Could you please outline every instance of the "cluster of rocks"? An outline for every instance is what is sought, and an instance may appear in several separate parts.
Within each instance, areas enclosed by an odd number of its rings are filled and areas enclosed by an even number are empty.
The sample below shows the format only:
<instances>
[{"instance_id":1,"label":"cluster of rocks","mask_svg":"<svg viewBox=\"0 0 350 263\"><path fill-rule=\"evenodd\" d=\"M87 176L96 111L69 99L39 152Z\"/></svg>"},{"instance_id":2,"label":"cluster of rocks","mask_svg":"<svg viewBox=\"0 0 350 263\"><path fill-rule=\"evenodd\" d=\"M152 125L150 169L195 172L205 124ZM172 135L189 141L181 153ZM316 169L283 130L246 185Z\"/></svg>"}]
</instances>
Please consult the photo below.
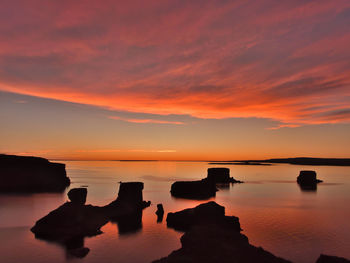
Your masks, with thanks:
<instances>
[{"instance_id":1,"label":"cluster of rocks","mask_svg":"<svg viewBox=\"0 0 350 263\"><path fill-rule=\"evenodd\" d=\"M68 193L69 201L64 204L37 221L31 230L37 238L53 241L64 245L69 256L82 257L88 254L89 248L84 247L84 237L101 234L101 227L110 221L117 223L120 234L134 232L142 228L142 210L149 206L151 202L144 202L142 193L143 187L143 182L128 182L120 184L118 196L116 200L104 206L86 205L87 188L73 188ZM240 223L237 217L225 215L225 208L214 202L208 202L193 208L187 209L174 213L167 213L167 227L186 232L181 238L182 247L172 253L167 257L154 261L154 263L197 262L209 263L220 262L237 262L242 263L255 262L286 263L290 261L277 257L260 247L256 247L250 244L247 237L241 233ZM51 162L43 158L0 155L0 164L2 176L0 183L0 191L13 192L39 192L62 191L70 184L70 179L66 176L65 165ZM216 195L217 187L227 186L231 183L243 183L230 177L230 170L226 168L209 168L207 177L197 181L184 181L174 182L171 187L171 196L195 199L206 199ZM300 171L297 181L302 190L314 191L322 180L317 179L316 171ZM350 263L348 259L331 256L321 255L316 263ZM163 204L157 204L157 222L162 222L164 214Z\"/></svg>"},{"instance_id":2,"label":"cluster of rocks","mask_svg":"<svg viewBox=\"0 0 350 263\"><path fill-rule=\"evenodd\" d=\"M139 182L130 182L126 183L121 183L117 199L106 206L101 206L86 205L87 188L78 188L72 189L67 193L70 200L37 221L31 230L37 238L53 241L64 245L70 255L81 257L85 256L90 250L84 247L84 237L97 235L102 233L100 229L104 225L109 221L117 222L120 234L131 231L135 231L141 227L142 217L142 210L150 205L150 202L143 201L142 193L143 183Z\"/></svg>"},{"instance_id":3,"label":"cluster of rocks","mask_svg":"<svg viewBox=\"0 0 350 263\"><path fill-rule=\"evenodd\" d=\"M240 232L242 231L238 218L233 216L226 216L224 207L214 202L209 202L200 205L194 208L188 209L173 213L168 213L167 218L167 227L186 232L181 238L181 248L173 252L168 256L152 262L155 263L175 263L179 262L194 263L200 262L205 263L217 263L215 262L230 263L234 262L239 263L261 262L270 263L286 263L290 261L276 256L260 247L251 245L247 237ZM350 263L348 259L331 256L321 255L316 263Z\"/></svg>"},{"instance_id":4,"label":"cluster of rocks","mask_svg":"<svg viewBox=\"0 0 350 263\"><path fill-rule=\"evenodd\" d=\"M0 172L1 176L0 185L0 192L15 192L19 193L26 192L60 192L64 191L66 187L70 185L70 179L66 176L65 164L50 162L46 159L38 157L33 157L10 155L0 154Z\"/></svg>"},{"instance_id":5,"label":"cluster of rocks","mask_svg":"<svg viewBox=\"0 0 350 263\"><path fill-rule=\"evenodd\" d=\"M207 199L215 196L217 191L218 191L217 186L218 184L222 185L226 185L232 183L244 183L241 181L236 180L232 177L230 177L230 170L227 168L209 168L207 177L201 180L193 181L178 181L173 183L171 187L171 195L175 197L187 198L192 199Z\"/></svg>"}]
</instances>

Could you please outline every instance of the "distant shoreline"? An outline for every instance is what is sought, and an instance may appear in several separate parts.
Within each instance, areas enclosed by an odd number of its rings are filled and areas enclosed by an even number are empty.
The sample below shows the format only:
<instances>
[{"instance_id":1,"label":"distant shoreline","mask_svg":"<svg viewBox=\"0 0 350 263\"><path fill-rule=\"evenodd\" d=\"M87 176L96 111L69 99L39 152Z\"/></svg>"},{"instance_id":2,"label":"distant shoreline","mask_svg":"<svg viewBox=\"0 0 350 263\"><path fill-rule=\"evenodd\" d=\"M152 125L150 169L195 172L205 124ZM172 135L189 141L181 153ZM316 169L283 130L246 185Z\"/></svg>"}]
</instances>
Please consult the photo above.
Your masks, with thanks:
<instances>
[{"instance_id":1,"label":"distant shoreline","mask_svg":"<svg viewBox=\"0 0 350 263\"><path fill-rule=\"evenodd\" d=\"M298 157L294 158L277 158L258 160L225 160L221 161L213 160L122 160L124 159L118 160L87 160L65 159L60 158L56 159L49 159L55 161L102 161L125 162L205 162L211 165L263 165L282 164L303 165L326 166L350 166L350 158L324 158L302 157Z\"/></svg>"}]
</instances>

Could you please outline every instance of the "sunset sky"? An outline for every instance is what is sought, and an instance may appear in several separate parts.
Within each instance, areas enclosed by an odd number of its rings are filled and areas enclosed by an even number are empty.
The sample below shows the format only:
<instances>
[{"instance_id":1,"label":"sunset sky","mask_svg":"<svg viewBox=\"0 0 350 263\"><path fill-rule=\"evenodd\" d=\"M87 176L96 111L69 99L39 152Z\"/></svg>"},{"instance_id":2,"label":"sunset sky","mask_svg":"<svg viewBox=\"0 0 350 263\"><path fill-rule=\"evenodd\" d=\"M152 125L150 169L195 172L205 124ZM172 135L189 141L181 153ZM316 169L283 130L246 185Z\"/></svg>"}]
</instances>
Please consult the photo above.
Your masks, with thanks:
<instances>
[{"instance_id":1,"label":"sunset sky","mask_svg":"<svg viewBox=\"0 0 350 263\"><path fill-rule=\"evenodd\" d=\"M219 160L302 156L325 157L350 157L350 0L307 1L303 0L278 1L274 0L198 1L148 1L32 0L1 0L0 8L0 153L42 156L53 159L99 159Z\"/></svg>"}]
</instances>

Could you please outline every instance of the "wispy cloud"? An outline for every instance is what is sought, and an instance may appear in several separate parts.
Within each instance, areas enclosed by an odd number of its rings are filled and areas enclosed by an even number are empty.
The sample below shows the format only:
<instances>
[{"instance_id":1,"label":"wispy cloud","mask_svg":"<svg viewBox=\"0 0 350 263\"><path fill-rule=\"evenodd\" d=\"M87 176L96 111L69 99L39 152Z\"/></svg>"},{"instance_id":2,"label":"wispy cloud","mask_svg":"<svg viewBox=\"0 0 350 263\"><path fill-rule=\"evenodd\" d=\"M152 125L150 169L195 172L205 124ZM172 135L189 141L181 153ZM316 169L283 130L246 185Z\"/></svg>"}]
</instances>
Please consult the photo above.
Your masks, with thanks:
<instances>
[{"instance_id":1,"label":"wispy cloud","mask_svg":"<svg viewBox=\"0 0 350 263\"><path fill-rule=\"evenodd\" d=\"M176 121L159 120L155 119L134 119L124 118L117 116L109 116L108 118L116 120L119 120L132 123L136 123L145 124L149 123L154 124L168 124L181 125L185 124L184 122Z\"/></svg>"}]
</instances>

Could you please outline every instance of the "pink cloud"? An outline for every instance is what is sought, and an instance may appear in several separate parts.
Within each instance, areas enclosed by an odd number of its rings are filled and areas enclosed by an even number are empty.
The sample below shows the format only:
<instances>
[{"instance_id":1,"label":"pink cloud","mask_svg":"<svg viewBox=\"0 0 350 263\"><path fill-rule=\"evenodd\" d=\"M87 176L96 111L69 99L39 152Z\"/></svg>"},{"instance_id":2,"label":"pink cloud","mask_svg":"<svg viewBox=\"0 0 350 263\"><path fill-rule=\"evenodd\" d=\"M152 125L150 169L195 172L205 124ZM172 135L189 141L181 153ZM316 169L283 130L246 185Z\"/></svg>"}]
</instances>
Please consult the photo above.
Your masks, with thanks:
<instances>
[{"instance_id":1,"label":"pink cloud","mask_svg":"<svg viewBox=\"0 0 350 263\"><path fill-rule=\"evenodd\" d=\"M350 122L348 114L332 114L334 110L346 111L350 104L350 32L348 26L350 22L350 2L346 0L332 1L236 1L131 1L120 3L109 1L102 3L98 1L32 1L2 1L0 8L0 90L100 106L111 109L158 114L187 114L201 118L253 117L271 118L290 125ZM184 124L166 120L140 119L119 119L125 121L137 123Z\"/></svg>"}]
</instances>

